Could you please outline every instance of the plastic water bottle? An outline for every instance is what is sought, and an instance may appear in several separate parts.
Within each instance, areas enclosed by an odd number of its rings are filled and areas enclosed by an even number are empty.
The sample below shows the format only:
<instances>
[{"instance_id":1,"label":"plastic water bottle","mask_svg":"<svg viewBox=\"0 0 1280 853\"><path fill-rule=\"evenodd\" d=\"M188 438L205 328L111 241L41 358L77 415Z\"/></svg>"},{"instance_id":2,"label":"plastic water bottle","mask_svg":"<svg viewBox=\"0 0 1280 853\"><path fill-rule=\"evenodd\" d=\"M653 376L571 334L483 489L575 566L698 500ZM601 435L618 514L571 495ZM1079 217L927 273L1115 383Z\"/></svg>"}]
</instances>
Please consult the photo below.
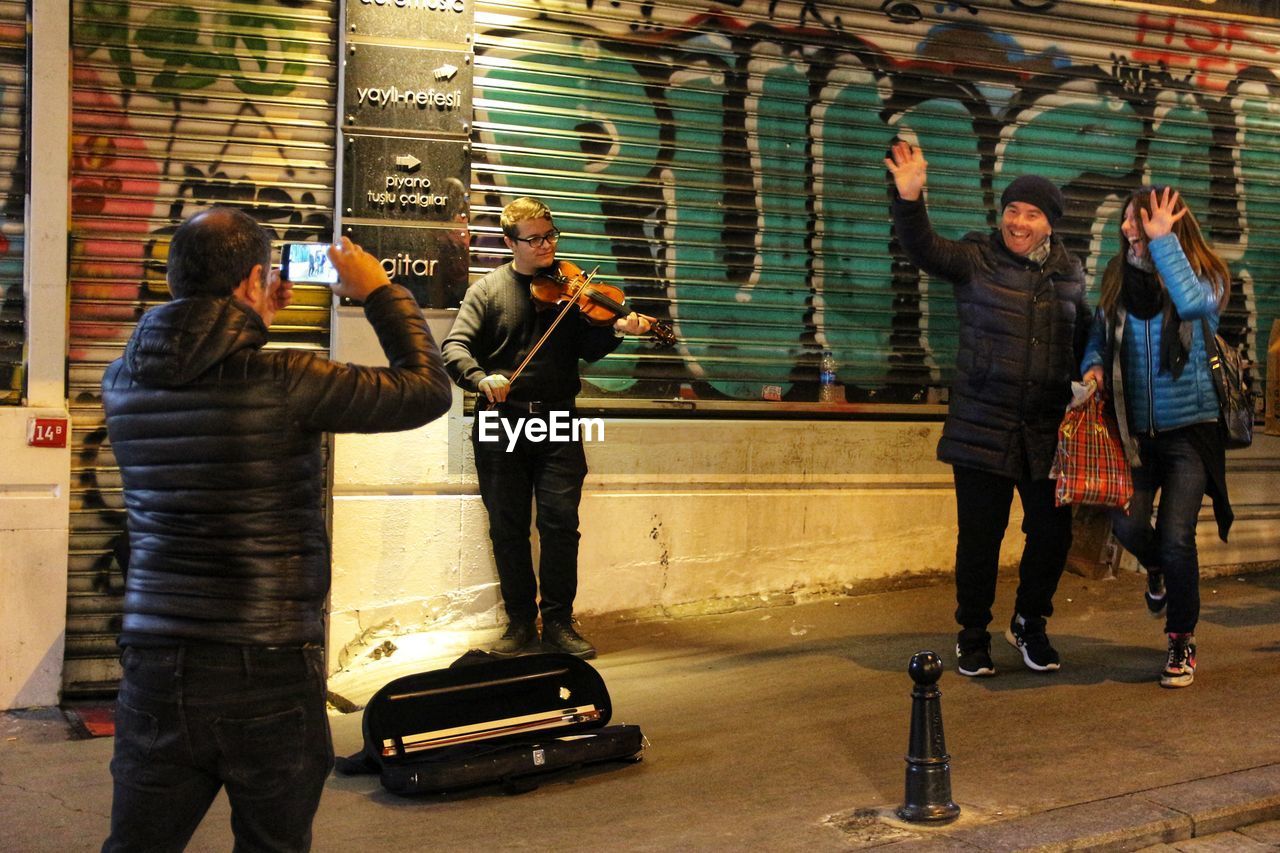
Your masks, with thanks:
<instances>
[{"instance_id":1,"label":"plastic water bottle","mask_svg":"<svg viewBox=\"0 0 1280 853\"><path fill-rule=\"evenodd\" d=\"M836 401L836 369L837 365L831 350L823 349L821 357L819 379L818 401L824 403L831 403Z\"/></svg>"}]
</instances>

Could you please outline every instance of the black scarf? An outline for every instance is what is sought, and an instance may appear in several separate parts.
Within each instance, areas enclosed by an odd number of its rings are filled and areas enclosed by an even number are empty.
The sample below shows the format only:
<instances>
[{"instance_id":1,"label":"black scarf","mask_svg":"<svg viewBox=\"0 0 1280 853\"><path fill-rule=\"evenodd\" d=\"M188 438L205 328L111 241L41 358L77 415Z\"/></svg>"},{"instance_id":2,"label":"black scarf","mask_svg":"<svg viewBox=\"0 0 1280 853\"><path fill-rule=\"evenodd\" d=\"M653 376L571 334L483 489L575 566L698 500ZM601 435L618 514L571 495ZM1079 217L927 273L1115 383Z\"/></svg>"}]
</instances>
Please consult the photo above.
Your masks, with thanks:
<instances>
[{"instance_id":1,"label":"black scarf","mask_svg":"<svg viewBox=\"0 0 1280 853\"><path fill-rule=\"evenodd\" d=\"M1186 363L1190 346L1190 325L1184 326L1156 273L1147 258L1136 258L1131 255L1125 264L1121 295L1121 299L1126 311L1137 319L1150 320L1158 314L1163 314L1163 328L1161 336L1160 369L1169 371L1175 380L1179 378Z\"/></svg>"}]
</instances>

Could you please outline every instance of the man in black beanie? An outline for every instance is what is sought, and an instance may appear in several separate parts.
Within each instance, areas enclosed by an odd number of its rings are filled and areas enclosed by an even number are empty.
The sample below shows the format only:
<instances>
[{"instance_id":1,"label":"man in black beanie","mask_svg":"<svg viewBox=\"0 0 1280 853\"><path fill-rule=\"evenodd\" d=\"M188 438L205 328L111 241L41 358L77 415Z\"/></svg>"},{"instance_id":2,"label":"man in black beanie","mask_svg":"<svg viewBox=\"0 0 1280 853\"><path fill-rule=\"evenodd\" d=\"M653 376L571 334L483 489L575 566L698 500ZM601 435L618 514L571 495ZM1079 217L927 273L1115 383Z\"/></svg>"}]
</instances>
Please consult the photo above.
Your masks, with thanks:
<instances>
[{"instance_id":1,"label":"man in black beanie","mask_svg":"<svg viewBox=\"0 0 1280 853\"><path fill-rule=\"evenodd\" d=\"M1084 300L1083 266L1052 234L1064 211L1063 195L1053 183L1039 176L1018 176L1002 192L999 230L971 233L958 241L944 239L932 231L923 198L927 165L921 149L897 140L885 162L898 192L892 208L897 239L910 260L927 274L953 284L959 321L956 370L937 458L953 466L958 522L956 570L957 669L964 676L994 675L989 633L1000 552L1015 489L1022 502L1026 540L1019 568L1019 587L1007 637L1030 669L1043 672L1059 670L1060 657L1047 638L1046 622L1071 543L1071 507L1056 507L1050 471L1057 443L1057 428L1071 396L1070 382L1077 376L1089 319Z\"/></svg>"}]
</instances>

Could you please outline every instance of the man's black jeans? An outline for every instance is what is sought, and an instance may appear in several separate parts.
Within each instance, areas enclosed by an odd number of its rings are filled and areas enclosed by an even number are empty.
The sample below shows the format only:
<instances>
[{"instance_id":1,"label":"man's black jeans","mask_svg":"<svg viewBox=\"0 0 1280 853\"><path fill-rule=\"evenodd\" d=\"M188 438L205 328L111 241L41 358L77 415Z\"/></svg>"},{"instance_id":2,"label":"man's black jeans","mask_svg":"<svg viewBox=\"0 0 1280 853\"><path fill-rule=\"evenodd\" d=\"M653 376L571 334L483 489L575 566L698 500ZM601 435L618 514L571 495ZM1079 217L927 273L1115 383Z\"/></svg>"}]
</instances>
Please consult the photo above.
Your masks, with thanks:
<instances>
[{"instance_id":1,"label":"man's black jeans","mask_svg":"<svg viewBox=\"0 0 1280 853\"><path fill-rule=\"evenodd\" d=\"M541 609L543 621L570 621L577 588L577 564L580 535L578 510L587 466L581 441L531 441L522 435L510 451L505 431L497 442L481 442L473 431L473 441L480 493L489 517L489 530L505 609L512 622L533 622ZM530 538L532 507L536 503L540 553L537 579L534 574ZM503 420L544 419L548 416L500 408Z\"/></svg>"},{"instance_id":2,"label":"man's black jeans","mask_svg":"<svg viewBox=\"0 0 1280 853\"><path fill-rule=\"evenodd\" d=\"M956 617L964 638L975 642L986 639L994 602L1000 550L1006 530L1015 487L1021 499L1024 516L1022 531L1027 535L1019 569L1016 610L1033 628L1041 627L1053 611L1052 600L1062 574L1072 538L1072 508L1054 506L1054 484L1052 480L1011 479L992 473L962 466L953 466L959 530L956 557Z\"/></svg>"},{"instance_id":3,"label":"man's black jeans","mask_svg":"<svg viewBox=\"0 0 1280 853\"><path fill-rule=\"evenodd\" d=\"M287 647L273 648L199 643L159 648L128 647L123 653L123 676L117 704L115 745L111 768L114 784L110 836L102 847L104 851L182 851L219 790L225 785L231 807L236 851L305 851L311 847L311 827L326 777L333 764L333 750L325 707L325 684L320 647Z\"/></svg>"}]
</instances>

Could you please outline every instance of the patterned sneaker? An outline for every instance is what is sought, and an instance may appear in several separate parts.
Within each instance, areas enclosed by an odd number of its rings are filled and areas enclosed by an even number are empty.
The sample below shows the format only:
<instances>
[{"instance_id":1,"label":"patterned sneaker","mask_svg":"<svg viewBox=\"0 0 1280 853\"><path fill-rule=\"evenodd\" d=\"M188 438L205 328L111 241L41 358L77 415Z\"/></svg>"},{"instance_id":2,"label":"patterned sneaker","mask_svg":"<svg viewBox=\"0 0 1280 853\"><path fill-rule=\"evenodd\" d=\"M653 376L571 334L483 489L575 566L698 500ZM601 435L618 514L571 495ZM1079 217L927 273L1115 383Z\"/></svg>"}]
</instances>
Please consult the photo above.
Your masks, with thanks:
<instances>
[{"instance_id":1,"label":"patterned sneaker","mask_svg":"<svg viewBox=\"0 0 1280 853\"><path fill-rule=\"evenodd\" d=\"M1194 634L1177 634L1169 633L1168 638L1168 657L1160 679L1160 686L1168 688L1177 688L1189 686L1193 683L1196 664L1196 647Z\"/></svg>"},{"instance_id":2,"label":"patterned sneaker","mask_svg":"<svg viewBox=\"0 0 1280 853\"><path fill-rule=\"evenodd\" d=\"M1009 643L1019 650L1027 667L1033 671L1044 672L1057 671L1060 667L1059 655L1050 643L1044 629L1044 619L1028 624L1024 617L1015 613L1005 637Z\"/></svg>"},{"instance_id":3,"label":"patterned sneaker","mask_svg":"<svg viewBox=\"0 0 1280 853\"><path fill-rule=\"evenodd\" d=\"M1152 570L1148 569L1147 574L1147 588L1143 595L1148 611L1153 618L1158 618L1164 614L1167 604L1165 584L1162 571L1158 569Z\"/></svg>"},{"instance_id":4,"label":"patterned sneaker","mask_svg":"<svg viewBox=\"0 0 1280 853\"><path fill-rule=\"evenodd\" d=\"M960 675L970 677L988 677L996 674L990 651L990 639L986 641L978 643L971 642L964 645L957 643L956 649L957 661L957 670Z\"/></svg>"}]
</instances>

